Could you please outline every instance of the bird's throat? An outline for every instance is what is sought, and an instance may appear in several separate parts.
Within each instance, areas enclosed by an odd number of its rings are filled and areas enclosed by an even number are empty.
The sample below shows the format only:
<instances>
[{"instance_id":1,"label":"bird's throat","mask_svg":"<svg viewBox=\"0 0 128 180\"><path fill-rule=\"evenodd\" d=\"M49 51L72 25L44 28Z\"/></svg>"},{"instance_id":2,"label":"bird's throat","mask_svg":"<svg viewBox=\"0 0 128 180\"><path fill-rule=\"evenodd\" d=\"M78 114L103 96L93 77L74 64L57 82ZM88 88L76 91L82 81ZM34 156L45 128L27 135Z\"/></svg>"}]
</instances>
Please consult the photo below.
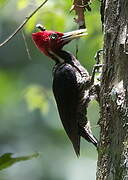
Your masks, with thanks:
<instances>
[{"instance_id":1,"label":"bird's throat","mask_svg":"<svg viewBox=\"0 0 128 180\"><path fill-rule=\"evenodd\" d=\"M49 51L49 54L52 59L55 60L56 63L64 63L66 61L64 59L55 52L51 51Z\"/></svg>"},{"instance_id":2,"label":"bird's throat","mask_svg":"<svg viewBox=\"0 0 128 180\"><path fill-rule=\"evenodd\" d=\"M49 51L49 56L57 63L55 64L62 63L60 64L64 63L67 63L72 64L72 62L73 62L75 58L72 54L68 52L63 50L58 50L60 51Z\"/></svg>"}]
</instances>

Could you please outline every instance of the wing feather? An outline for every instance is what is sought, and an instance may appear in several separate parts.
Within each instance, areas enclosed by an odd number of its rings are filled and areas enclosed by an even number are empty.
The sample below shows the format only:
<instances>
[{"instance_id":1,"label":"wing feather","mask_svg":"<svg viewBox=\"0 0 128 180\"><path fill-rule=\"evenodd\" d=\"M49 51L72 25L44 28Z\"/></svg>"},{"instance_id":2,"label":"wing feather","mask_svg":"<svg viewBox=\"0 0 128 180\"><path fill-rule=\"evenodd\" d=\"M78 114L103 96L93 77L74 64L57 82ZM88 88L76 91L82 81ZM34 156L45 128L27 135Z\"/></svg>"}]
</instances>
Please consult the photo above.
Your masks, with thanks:
<instances>
[{"instance_id":1,"label":"wing feather","mask_svg":"<svg viewBox=\"0 0 128 180\"><path fill-rule=\"evenodd\" d=\"M78 125L77 114L78 99L79 91L77 85L77 80L75 71L76 71L74 67L69 64L65 64L60 66L55 70L54 74L53 85L53 91L57 105L60 117L61 120L65 130L73 145L75 150L76 154L79 155L80 145L80 138Z\"/></svg>"}]
</instances>

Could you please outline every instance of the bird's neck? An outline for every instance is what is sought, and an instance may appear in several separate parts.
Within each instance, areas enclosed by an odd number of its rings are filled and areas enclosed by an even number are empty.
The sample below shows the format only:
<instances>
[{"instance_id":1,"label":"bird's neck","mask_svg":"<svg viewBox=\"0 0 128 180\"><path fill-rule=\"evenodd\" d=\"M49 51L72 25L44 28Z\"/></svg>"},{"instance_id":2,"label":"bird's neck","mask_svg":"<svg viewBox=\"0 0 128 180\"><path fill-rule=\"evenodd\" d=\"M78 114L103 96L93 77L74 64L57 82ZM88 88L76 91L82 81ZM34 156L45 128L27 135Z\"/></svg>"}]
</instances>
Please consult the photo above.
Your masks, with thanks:
<instances>
[{"instance_id":1,"label":"bird's neck","mask_svg":"<svg viewBox=\"0 0 128 180\"><path fill-rule=\"evenodd\" d=\"M80 63L75 57L76 56L74 56L69 52L63 50L59 50L61 51L55 52L51 55L53 55L52 59L54 59L56 63L55 68L54 66L54 70L59 67L60 67L60 65L67 63L73 66L83 77L88 76L89 76L88 72L87 71Z\"/></svg>"},{"instance_id":2,"label":"bird's neck","mask_svg":"<svg viewBox=\"0 0 128 180\"><path fill-rule=\"evenodd\" d=\"M57 64L67 63L72 64L76 59L72 54L66 51L62 50L58 51L53 51L55 52L51 51L49 52L50 54L50 56L56 63Z\"/></svg>"}]
</instances>

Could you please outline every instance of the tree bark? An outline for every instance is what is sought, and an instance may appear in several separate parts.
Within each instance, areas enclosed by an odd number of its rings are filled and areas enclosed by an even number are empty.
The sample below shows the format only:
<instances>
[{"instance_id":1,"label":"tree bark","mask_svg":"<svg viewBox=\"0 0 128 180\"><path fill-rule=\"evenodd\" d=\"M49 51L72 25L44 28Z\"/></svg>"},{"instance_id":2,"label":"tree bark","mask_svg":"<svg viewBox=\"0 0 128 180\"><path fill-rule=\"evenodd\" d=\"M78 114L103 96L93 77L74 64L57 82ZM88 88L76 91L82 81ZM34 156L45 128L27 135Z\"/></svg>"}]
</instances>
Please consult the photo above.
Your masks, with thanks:
<instances>
[{"instance_id":1,"label":"tree bark","mask_svg":"<svg viewBox=\"0 0 128 180\"><path fill-rule=\"evenodd\" d=\"M100 102L101 113L101 117L99 122L100 128L101 126L100 141L98 151L98 159L97 180L128 180L128 0L102 0L101 5L101 18L103 23L104 35L104 46L103 65L104 63L101 81Z\"/></svg>"}]
</instances>

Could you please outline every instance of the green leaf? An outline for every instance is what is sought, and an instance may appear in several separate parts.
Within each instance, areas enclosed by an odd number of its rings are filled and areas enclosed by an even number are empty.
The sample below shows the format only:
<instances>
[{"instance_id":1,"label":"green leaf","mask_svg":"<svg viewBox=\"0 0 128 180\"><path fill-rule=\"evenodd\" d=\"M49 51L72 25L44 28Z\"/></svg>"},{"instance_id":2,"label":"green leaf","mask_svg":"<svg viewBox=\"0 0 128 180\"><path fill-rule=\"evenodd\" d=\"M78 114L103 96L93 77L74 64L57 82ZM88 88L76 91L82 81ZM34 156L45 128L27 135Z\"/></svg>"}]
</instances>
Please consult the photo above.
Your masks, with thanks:
<instances>
[{"instance_id":1,"label":"green leaf","mask_svg":"<svg viewBox=\"0 0 128 180\"><path fill-rule=\"evenodd\" d=\"M13 153L6 153L0 156L0 170L2 170L9 167L18 162L21 161L31 160L33 158L37 158L39 154L40 153L35 153L31 155L18 157L12 157Z\"/></svg>"},{"instance_id":2,"label":"green leaf","mask_svg":"<svg viewBox=\"0 0 128 180\"><path fill-rule=\"evenodd\" d=\"M0 0L0 7L4 6L4 4L5 4L7 0Z\"/></svg>"},{"instance_id":3,"label":"green leaf","mask_svg":"<svg viewBox=\"0 0 128 180\"><path fill-rule=\"evenodd\" d=\"M30 1L27 0L21 0L17 2L17 8L21 10L22 9L27 7L28 6L28 2Z\"/></svg>"},{"instance_id":4,"label":"green leaf","mask_svg":"<svg viewBox=\"0 0 128 180\"><path fill-rule=\"evenodd\" d=\"M45 114L46 113L48 112L48 100L47 100L45 92L43 88L39 86L34 85L29 87L26 90L25 95L25 99L27 103L29 110L32 111L36 109L40 109L41 112Z\"/></svg>"},{"instance_id":5,"label":"green leaf","mask_svg":"<svg viewBox=\"0 0 128 180\"><path fill-rule=\"evenodd\" d=\"M8 103L8 102L13 100L15 101L19 99L20 91L21 90L17 88L17 92L15 92L15 88L17 85L18 80L17 79L18 76L16 76L16 73L13 73L8 71L8 72L1 70L0 73L0 90L1 88L0 92L1 90L0 97L0 105L2 105Z\"/></svg>"}]
</instances>

